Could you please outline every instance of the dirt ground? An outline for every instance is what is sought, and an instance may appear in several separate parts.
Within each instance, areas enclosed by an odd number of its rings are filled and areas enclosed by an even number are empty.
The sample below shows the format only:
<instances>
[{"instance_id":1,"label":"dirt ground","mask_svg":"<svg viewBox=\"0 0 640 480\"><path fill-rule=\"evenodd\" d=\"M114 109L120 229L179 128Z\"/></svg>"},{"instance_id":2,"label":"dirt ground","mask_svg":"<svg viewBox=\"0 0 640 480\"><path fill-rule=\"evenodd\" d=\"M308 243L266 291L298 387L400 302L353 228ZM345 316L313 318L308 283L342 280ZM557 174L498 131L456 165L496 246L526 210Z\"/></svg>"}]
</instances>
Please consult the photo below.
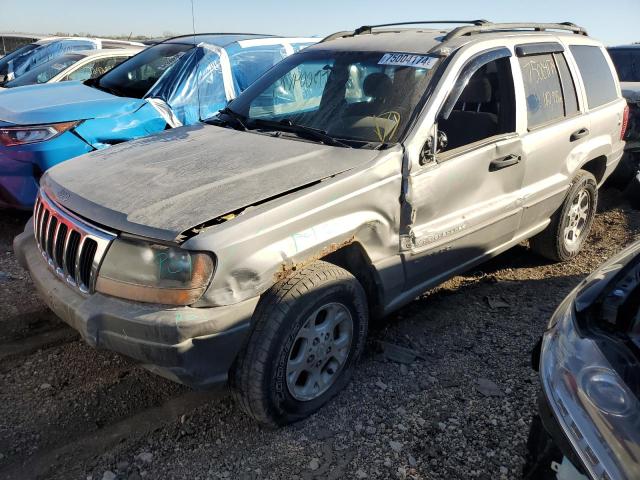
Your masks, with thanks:
<instances>
[{"instance_id":1,"label":"dirt ground","mask_svg":"<svg viewBox=\"0 0 640 480\"><path fill-rule=\"evenodd\" d=\"M519 478L524 461L529 423L534 411L538 380L530 365L530 353L556 306L580 279L640 234L640 214L630 209L615 190L601 191L601 208L584 252L567 264L552 264L530 253L523 244L465 275L454 278L373 327L365 354L349 387L330 404L308 420L277 430L262 429L242 414L225 392L196 392L155 376L119 355L90 348L46 308L33 291L28 274L18 266L10 243L27 218L0 211L0 478L105 479L272 479L412 478L416 479L465 478ZM409 364L394 363L381 354L381 340L419 351L422 357Z\"/></svg>"}]
</instances>

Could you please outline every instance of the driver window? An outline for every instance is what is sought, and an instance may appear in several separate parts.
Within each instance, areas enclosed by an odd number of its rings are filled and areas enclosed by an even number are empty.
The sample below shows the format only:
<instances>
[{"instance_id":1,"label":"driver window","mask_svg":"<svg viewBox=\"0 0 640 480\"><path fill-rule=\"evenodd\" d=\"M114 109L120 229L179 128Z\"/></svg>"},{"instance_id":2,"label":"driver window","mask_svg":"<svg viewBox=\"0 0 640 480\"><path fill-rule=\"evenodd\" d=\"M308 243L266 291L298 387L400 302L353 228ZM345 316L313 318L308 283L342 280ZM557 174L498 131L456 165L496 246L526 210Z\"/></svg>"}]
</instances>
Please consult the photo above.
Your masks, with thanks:
<instances>
[{"instance_id":1,"label":"driver window","mask_svg":"<svg viewBox=\"0 0 640 480\"><path fill-rule=\"evenodd\" d=\"M440 119L438 123L438 130L446 135L447 145L440 148L439 153L447 152L497 136L515 131L516 118L513 80L509 58L502 58L488 63L477 70L470 79L457 100L451 113L447 119Z\"/></svg>"}]
</instances>

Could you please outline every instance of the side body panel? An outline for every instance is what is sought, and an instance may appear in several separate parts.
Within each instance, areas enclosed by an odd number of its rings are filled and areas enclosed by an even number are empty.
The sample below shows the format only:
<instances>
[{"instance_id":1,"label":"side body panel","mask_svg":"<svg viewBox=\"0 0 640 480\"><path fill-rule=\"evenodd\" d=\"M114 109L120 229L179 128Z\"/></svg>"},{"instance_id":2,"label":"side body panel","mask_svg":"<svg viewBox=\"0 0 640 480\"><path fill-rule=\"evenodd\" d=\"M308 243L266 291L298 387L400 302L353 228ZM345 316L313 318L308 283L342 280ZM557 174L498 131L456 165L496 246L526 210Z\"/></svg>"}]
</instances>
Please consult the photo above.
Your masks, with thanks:
<instances>
[{"instance_id":1,"label":"side body panel","mask_svg":"<svg viewBox=\"0 0 640 480\"><path fill-rule=\"evenodd\" d=\"M387 299L399 294L403 288L404 276L398 253L398 232L400 209L399 197L401 178L401 147L395 147L374 161L358 169L336 175L315 185L255 207L249 207L236 217L214 227L206 228L184 243L185 248L214 251L217 258L216 272L213 281L200 303L208 305L229 305L260 294L289 273L340 248L356 244L365 251L367 258L376 273L376 282L382 298Z\"/></svg>"}]
</instances>

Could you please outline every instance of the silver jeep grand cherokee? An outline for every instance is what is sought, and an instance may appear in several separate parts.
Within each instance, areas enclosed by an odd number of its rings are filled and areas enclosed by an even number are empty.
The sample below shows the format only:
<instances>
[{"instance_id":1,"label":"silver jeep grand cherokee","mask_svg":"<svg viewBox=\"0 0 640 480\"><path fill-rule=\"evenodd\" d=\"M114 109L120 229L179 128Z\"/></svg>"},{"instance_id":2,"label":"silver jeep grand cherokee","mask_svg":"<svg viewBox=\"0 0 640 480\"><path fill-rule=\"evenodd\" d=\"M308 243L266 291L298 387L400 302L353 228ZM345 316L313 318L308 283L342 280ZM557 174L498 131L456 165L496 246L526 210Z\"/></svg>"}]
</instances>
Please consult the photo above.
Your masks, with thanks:
<instances>
[{"instance_id":1,"label":"silver jeep grand cherokee","mask_svg":"<svg viewBox=\"0 0 640 480\"><path fill-rule=\"evenodd\" d=\"M617 165L624 149L625 106L611 61L602 46L574 24L497 24L477 20L450 30L417 28L411 24L372 26L335 34L276 65L207 124L177 129L68 161L46 172L32 220L14 246L46 303L92 345L120 352L169 378L200 388L228 382L243 409L260 422L277 426L301 419L322 406L347 383L365 343L369 318L386 315L446 279L529 238L533 251L560 262L576 255L588 234L596 211L598 188Z\"/></svg>"}]
</instances>

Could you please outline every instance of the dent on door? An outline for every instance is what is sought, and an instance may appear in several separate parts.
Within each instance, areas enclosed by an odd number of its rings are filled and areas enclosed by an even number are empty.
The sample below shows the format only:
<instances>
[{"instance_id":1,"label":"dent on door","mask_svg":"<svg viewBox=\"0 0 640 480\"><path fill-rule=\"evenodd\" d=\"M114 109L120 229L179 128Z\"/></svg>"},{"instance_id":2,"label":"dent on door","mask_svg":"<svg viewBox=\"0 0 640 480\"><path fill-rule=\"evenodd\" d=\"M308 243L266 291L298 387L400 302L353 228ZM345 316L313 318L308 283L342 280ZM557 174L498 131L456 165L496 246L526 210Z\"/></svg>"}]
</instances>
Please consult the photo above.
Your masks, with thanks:
<instances>
[{"instance_id":1,"label":"dent on door","mask_svg":"<svg viewBox=\"0 0 640 480\"><path fill-rule=\"evenodd\" d=\"M469 267L487 255L511 244L519 229L523 207L521 192L524 176L524 155L521 139L515 131L515 110L504 109L497 117L503 120L513 118L513 123L495 127L508 129L491 136L475 140L468 144L455 143L454 149L436 156L436 160L422 167L415 168L408 176L406 201L412 211L403 231L401 246L404 256L409 288L437 283L445 277ZM489 63L501 61L500 69L502 94L508 94L513 87L510 65L503 60L512 55L506 48L483 53L470 60L457 81L466 89L472 75ZM490 94L477 89L477 85L471 91L476 95L494 99ZM446 102L444 108L452 109L458 100L458 96ZM477 106L478 120L487 117ZM449 117L443 116L443 125ZM458 115L457 120L465 116Z\"/></svg>"},{"instance_id":2,"label":"dent on door","mask_svg":"<svg viewBox=\"0 0 640 480\"><path fill-rule=\"evenodd\" d=\"M520 138L514 137L489 144L474 151L453 157L410 178L409 185L414 203L412 223L408 227L409 235L405 236L403 249L418 253L425 251L436 253L462 247L475 247L488 248L511 238L518 227L523 203L520 193L524 172L522 161L523 154ZM476 235L482 229L487 230L481 237ZM460 242L464 237L468 240Z\"/></svg>"}]
</instances>

